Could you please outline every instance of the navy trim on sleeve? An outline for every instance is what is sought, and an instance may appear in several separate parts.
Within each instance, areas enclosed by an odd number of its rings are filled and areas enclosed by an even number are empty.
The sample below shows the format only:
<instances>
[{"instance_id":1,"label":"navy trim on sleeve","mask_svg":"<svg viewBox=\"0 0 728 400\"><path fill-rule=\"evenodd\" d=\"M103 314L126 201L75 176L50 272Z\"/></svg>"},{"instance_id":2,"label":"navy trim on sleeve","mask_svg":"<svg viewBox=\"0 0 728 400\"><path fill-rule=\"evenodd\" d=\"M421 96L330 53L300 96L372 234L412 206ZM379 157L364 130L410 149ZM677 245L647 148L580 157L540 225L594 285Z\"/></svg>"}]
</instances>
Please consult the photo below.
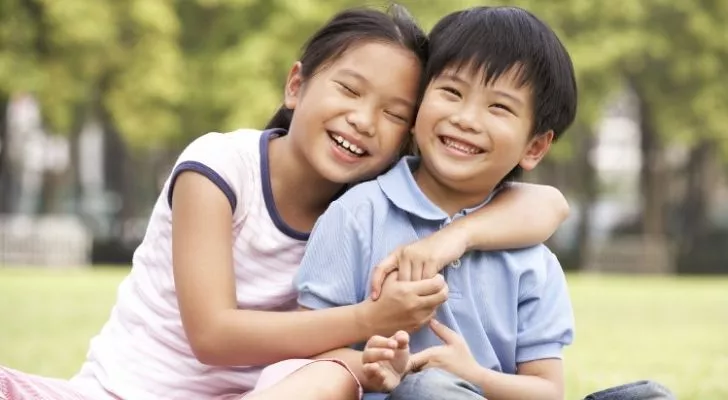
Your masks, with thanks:
<instances>
[{"instance_id":1,"label":"navy trim on sleeve","mask_svg":"<svg viewBox=\"0 0 728 400\"><path fill-rule=\"evenodd\" d=\"M187 171L193 171L201 174L206 177L216 185L225 195L230 203L233 212L234 214L237 204L237 199L233 191L226 181L215 171L206 165L196 161L184 161L177 166L173 171L168 190L168 203L171 209L172 203L173 191L176 180L180 173Z\"/></svg>"}]
</instances>

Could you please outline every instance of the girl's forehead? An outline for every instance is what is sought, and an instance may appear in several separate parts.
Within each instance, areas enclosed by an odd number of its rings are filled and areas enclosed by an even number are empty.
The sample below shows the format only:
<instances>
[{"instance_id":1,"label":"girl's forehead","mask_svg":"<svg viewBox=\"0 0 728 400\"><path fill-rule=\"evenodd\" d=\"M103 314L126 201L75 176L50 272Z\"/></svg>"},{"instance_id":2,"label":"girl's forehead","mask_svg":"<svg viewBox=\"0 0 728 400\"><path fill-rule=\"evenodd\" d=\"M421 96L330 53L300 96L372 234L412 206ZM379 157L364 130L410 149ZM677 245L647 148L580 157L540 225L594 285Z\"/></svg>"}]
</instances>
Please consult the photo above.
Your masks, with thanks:
<instances>
[{"instance_id":1,"label":"girl's forehead","mask_svg":"<svg viewBox=\"0 0 728 400\"><path fill-rule=\"evenodd\" d=\"M415 54L399 45L395 44L377 41L370 41L351 46L347 49L335 60L331 63L331 67L335 68L337 67L357 70L362 69L374 69L379 73L384 73L390 71L390 68L411 69L419 69L419 63Z\"/></svg>"}]
</instances>

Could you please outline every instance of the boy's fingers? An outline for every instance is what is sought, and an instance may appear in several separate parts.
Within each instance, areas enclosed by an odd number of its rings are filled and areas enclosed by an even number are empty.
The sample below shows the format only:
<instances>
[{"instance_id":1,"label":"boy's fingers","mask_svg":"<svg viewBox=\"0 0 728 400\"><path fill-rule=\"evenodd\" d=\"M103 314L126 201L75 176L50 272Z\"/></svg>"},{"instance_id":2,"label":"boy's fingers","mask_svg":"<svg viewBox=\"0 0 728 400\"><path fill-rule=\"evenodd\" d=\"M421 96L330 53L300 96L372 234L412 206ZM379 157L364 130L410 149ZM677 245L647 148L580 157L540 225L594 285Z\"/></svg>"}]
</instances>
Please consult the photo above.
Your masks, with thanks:
<instances>
[{"instance_id":1,"label":"boy's fingers","mask_svg":"<svg viewBox=\"0 0 728 400\"><path fill-rule=\"evenodd\" d=\"M441 268L438 264L432 261L430 261L424 264L423 273L422 279L427 279L432 278L438 274Z\"/></svg>"},{"instance_id":2,"label":"boy's fingers","mask_svg":"<svg viewBox=\"0 0 728 400\"><path fill-rule=\"evenodd\" d=\"M372 347L375 348L388 348L393 349L397 348L399 344L397 340L393 338L389 338L377 335L372 337L367 341L366 346L368 348Z\"/></svg>"},{"instance_id":3,"label":"boy's fingers","mask_svg":"<svg viewBox=\"0 0 728 400\"><path fill-rule=\"evenodd\" d=\"M395 354L394 350L388 349L369 348L364 351L362 355L362 363L375 363L381 361L388 361L393 359Z\"/></svg>"},{"instance_id":4,"label":"boy's fingers","mask_svg":"<svg viewBox=\"0 0 728 400\"><path fill-rule=\"evenodd\" d=\"M409 334L405 331L399 331L395 333L394 338L397 344L397 349L404 349L408 347L409 345L410 338Z\"/></svg>"},{"instance_id":5,"label":"boy's fingers","mask_svg":"<svg viewBox=\"0 0 728 400\"><path fill-rule=\"evenodd\" d=\"M420 370L426 366L439 349L439 346L428 348L418 353L411 355L409 363L410 365L410 369L415 371Z\"/></svg>"},{"instance_id":6,"label":"boy's fingers","mask_svg":"<svg viewBox=\"0 0 728 400\"><path fill-rule=\"evenodd\" d=\"M423 274L424 264L419 262L417 263L413 263L412 268L412 281L419 281L423 279L424 278Z\"/></svg>"},{"instance_id":7,"label":"boy's fingers","mask_svg":"<svg viewBox=\"0 0 728 400\"><path fill-rule=\"evenodd\" d=\"M430 320L430 326L434 333L446 344L454 344L460 341L460 337L457 333L435 319Z\"/></svg>"},{"instance_id":8,"label":"boy's fingers","mask_svg":"<svg viewBox=\"0 0 728 400\"><path fill-rule=\"evenodd\" d=\"M412 281L412 263L408 260L398 260L398 269L399 273L398 280L402 282Z\"/></svg>"}]
</instances>

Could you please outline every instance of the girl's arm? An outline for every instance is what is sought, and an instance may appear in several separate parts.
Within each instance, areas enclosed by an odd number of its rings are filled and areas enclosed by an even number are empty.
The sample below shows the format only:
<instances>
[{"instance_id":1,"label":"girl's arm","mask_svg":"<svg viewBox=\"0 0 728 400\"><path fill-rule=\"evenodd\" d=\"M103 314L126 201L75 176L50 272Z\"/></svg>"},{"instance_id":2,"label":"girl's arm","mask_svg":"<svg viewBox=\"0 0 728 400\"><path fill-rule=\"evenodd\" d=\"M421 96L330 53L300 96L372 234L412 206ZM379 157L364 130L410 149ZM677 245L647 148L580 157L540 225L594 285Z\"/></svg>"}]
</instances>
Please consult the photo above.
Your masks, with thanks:
<instances>
[{"instance_id":1,"label":"girl's arm","mask_svg":"<svg viewBox=\"0 0 728 400\"><path fill-rule=\"evenodd\" d=\"M372 298L376 299L381 291L381 286L385 276L395 270L399 270L400 280L417 280L433 276L450 263L458 259L466 252L472 250L501 250L531 246L547 241L569 214L569 205L561 192L552 186L522 183L510 183L487 205L471 214L456 220L441 230L419 241L398 249L377 265L372 277Z\"/></svg>"},{"instance_id":2,"label":"girl's arm","mask_svg":"<svg viewBox=\"0 0 728 400\"><path fill-rule=\"evenodd\" d=\"M420 309L435 306L428 303L443 302L443 279L423 281L417 286L402 286L402 290L391 290L377 302L366 301L357 305L338 307L317 311L285 312L270 312L238 309L233 261L232 212L229 202L221 190L207 178L189 170L180 174L176 180L172 200L173 250L173 269L176 292L183 325L192 350L200 362L211 365L261 365L291 358L305 358L333 349L364 341L381 329L401 329L394 326L415 318L410 315L423 315Z\"/></svg>"},{"instance_id":3,"label":"girl's arm","mask_svg":"<svg viewBox=\"0 0 728 400\"><path fill-rule=\"evenodd\" d=\"M524 183L510 183L487 205L474 213L468 218L460 218L441 231L445 233L459 235L447 230L462 230L460 234L464 239L466 251L473 250L500 250L527 247L541 243L549 239L553 235L560 225L569 216L569 205L562 193L553 186Z\"/></svg>"}]
</instances>

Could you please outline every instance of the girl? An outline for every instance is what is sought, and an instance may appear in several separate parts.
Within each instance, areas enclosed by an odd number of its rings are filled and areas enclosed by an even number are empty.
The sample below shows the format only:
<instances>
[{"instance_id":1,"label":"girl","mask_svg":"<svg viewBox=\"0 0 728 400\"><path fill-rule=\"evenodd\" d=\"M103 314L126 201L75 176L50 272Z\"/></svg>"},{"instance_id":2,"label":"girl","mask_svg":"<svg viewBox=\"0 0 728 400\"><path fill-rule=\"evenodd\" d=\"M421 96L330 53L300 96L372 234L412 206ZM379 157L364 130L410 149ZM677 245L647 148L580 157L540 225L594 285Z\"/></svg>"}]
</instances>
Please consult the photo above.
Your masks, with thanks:
<instances>
[{"instance_id":1,"label":"girl","mask_svg":"<svg viewBox=\"0 0 728 400\"><path fill-rule=\"evenodd\" d=\"M119 286L117 301L106 324L91 342L86 362L70 383L34 377L7 369L0 369L0 392L8 398L138 399L238 397L260 386L245 398L340 398L358 396L346 369L335 361L294 361L272 366L259 382L262 366L288 359L300 359L365 340L374 334L414 329L427 322L437 306L447 299L447 291L440 277L410 282L405 290L378 293L378 298L353 306L313 312L282 312L296 309L296 295L292 282L312 226L333 199L351 183L377 176L398 158L415 115L421 69L427 54L426 36L408 16L396 9L392 16L377 11L357 9L341 12L309 40L301 58L289 72L283 106L266 131L242 130L226 134L211 133L198 138L184 150L154 207L144 240L135 253L131 273ZM445 230L421 252L404 248L395 256L398 265L407 265L415 279L434 264L437 269L472 246L484 249L523 246L545 240L563 218L561 196L552 189L521 184L500 196L490 207ZM322 373L330 377L326 388L310 387L291 393L285 390ZM514 218L528 218L529 224L503 224L485 234L487 226L505 220L509 213ZM520 215L522 209L534 210L529 216ZM282 385L264 388L285 378Z\"/></svg>"}]
</instances>

